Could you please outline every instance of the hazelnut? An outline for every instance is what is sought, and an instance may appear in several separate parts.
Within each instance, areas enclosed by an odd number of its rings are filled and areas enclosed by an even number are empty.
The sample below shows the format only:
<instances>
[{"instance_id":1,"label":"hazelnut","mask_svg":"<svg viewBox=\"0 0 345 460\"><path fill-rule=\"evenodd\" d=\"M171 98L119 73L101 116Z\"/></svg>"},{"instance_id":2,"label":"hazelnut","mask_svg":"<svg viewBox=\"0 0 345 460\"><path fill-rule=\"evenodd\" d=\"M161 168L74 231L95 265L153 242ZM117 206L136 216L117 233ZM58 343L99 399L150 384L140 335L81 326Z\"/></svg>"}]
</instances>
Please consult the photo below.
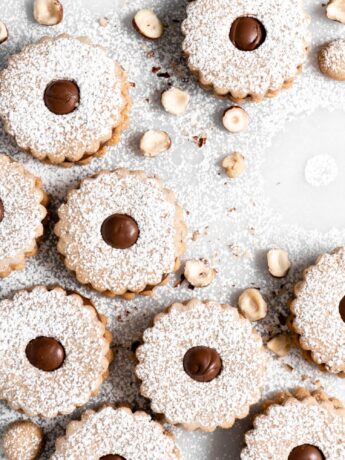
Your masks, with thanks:
<instances>
[{"instance_id":1,"label":"hazelnut","mask_svg":"<svg viewBox=\"0 0 345 460\"><path fill-rule=\"evenodd\" d=\"M105 17L101 17L99 20L99 25L102 27L107 27L109 24L109 19Z\"/></svg>"},{"instance_id":2,"label":"hazelnut","mask_svg":"<svg viewBox=\"0 0 345 460\"><path fill-rule=\"evenodd\" d=\"M142 9L136 13L133 19L133 26L143 37L148 38L153 40L158 39L163 35L164 29L163 24L157 16L152 10L148 9Z\"/></svg>"},{"instance_id":3,"label":"hazelnut","mask_svg":"<svg viewBox=\"0 0 345 460\"><path fill-rule=\"evenodd\" d=\"M186 92L174 87L173 87L168 90L163 92L161 96L161 102L165 110L170 113L174 115L182 115L186 111L189 104L190 98L189 94Z\"/></svg>"},{"instance_id":4,"label":"hazelnut","mask_svg":"<svg viewBox=\"0 0 345 460\"><path fill-rule=\"evenodd\" d=\"M171 139L167 132L158 130L150 130L145 132L140 141L140 149L144 156L150 157L154 157L170 149L172 144Z\"/></svg>"},{"instance_id":5,"label":"hazelnut","mask_svg":"<svg viewBox=\"0 0 345 460\"><path fill-rule=\"evenodd\" d=\"M216 276L216 270L210 267L209 262L203 259L198 260L190 260L186 262L184 271L184 275L187 281L194 287L199 288L203 288L209 286L214 280Z\"/></svg>"},{"instance_id":6,"label":"hazelnut","mask_svg":"<svg viewBox=\"0 0 345 460\"><path fill-rule=\"evenodd\" d=\"M238 306L240 311L242 315L250 321L257 321L262 319L266 317L267 313L267 304L263 297L258 289L251 288L244 291L239 298Z\"/></svg>"},{"instance_id":7,"label":"hazelnut","mask_svg":"<svg viewBox=\"0 0 345 460\"><path fill-rule=\"evenodd\" d=\"M276 248L278 249L272 249L267 253L268 269L272 276L278 278L282 278L286 276L289 271L291 267L291 263L289 259L289 255L287 251L282 249Z\"/></svg>"},{"instance_id":8,"label":"hazelnut","mask_svg":"<svg viewBox=\"0 0 345 460\"><path fill-rule=\"evenodd\" d=\"M8 31L6 25L2 22L0 20L0 44L1 44L7 41L8 37Z\"/></svg>"},{"instance_id":9,"label":"hazelnut","mask_svg":"<svg viewBox=\"0 0 345 460\"><path fill-rule=\"evenodd\" d=\"M59 0L34 0L33 16L37 23L42 25L51 26L59 24L63 18L63 7Z\"/></svg>"},{"instance_id":10,"label":"hazelnut","mask_svg":"<svg viewBox=\"0 0 345 460\"><path fill-rule=\"evenodd\" d=\"M291 346L291 340L289 336L285 334L281 334L271 339L267 344L267 348L274 353L280 357L284 357L285 356L289 353Z\"/></svg>"},{"instance_id":11,"label":"hazelnut","mask_svg":"<svg viewBox=\"0 0 345 460\"><path fill-rule=\"evenodd\" d=\"M327 5L326 12L327 17L332 20L340 22L344 24L345 24L345 0L330 0Z\"/></svg>"},{"instance_id":12,"label":"hazelnut","mask_svg":"<svg viewBox=\"0 0 345 460\"><path fill-rule=\"evenodd\" d=\"M321 72L330 78L340 81L345 81L345 61L343 57L345 54L345 39L337 39L323 46L319 51L318 57L319 65Z\"/></svg>"},{"instance_id":13,"label":"hazelnut","mask_svg":"<svg viewBox=\"0 0 345 460\"><path fill-rule=\"evenodd\" d=\"M237 106L234 106L229 108L224 111L222 120L224 126L229 132L234 133L238 133L247 130L249 125L249 116L247 112L242 108Z\"/></svg>"},{"instance_id":14,"label":"hazelnut","mask_svg":"<svg viewBox=\"0 0 345 460\"><path fill-rule=\"evenodd\" d=\"M235 152L223 159L222 165L225 170L228 177L232 178L236 178L241 176L245 169L245 159L243 155L237 152Z\"/></svg>"},{"instance_id":15,"label":"hazelnut","mask_svg":"<svg viewBox=\"0 0 345 460\"><path fill-rule=\"evenodd\" d=\"M34 460L38 458L42 450L44 439L43 433L40 427L31 421L18 420L12 423L6 428L2 442L4 454L7 459L23 459L23 446L25 446L25 460Z\"/></svg>"}]
</instances>

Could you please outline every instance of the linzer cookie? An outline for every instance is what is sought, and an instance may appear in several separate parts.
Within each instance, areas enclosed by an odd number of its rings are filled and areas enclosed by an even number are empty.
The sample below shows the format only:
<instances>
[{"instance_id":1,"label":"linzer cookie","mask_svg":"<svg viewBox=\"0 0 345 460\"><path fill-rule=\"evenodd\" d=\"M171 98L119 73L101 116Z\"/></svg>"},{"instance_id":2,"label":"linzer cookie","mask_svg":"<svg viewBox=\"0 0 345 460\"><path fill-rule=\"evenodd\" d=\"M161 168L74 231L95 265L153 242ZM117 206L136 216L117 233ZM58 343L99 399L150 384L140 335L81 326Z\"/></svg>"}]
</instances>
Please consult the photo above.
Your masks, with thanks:
<instances>
[{"instance_id":1,"label":"linzer cookie","mask_svg":"<svg viewBox=\"0 0 345 460\"><path fill-rule=\"evenodd\" d=\"M298 336L299 345L304 351L307 358L312 360L324 370L345 378L345 248L339 248L328 254L324 254L318 258L315 265L305 269L303 280L295 285L295 298L291 304L292 320L292 327Z\"/></svg>"},{"instance_id":2,"label":"linzer cookie","mask_svg":"<svg viewBox=\"0 0 345 460\"><path fill-rule=\"evenodd\" d=\"M37 242L42 236L44 231L42 223L47 214L46 206L48 201L47 196L42 187L41 180L35 177L24 168L20 163L16 162L4 154L0 154L0 277L7 277L12 271L24 268L26 258L37 254Z\"/></svg>"},{"instance_id":3,"label":"linzer cookie","mask_svg":"<svg viewBox=\"0 0 345 460\"><path fill-rule=\"evenodd\" d=\"M241 455L241 460L338 460L345 458L345 411L339 401L328 397L325 393L321 392L310 393L305 390L297 390L294 395L288 394L283 394L275 401L268 402L266 412L256 417L254 421L254 429L246 434L246 446Z\"/></svg>"},{"instance_id":4,"label":"linzer cookie","mask_svg":"<svg viewBox=\"0 0 345 460\"><path fill-rule=\"evenodd\" d=\"M121 67L110 58L102 47L93 45L85 38L74 38L67 35L61 35L53 38L44 37L38 43L26 46L20 54L10 57L7 68L0 75L0 114L6 131L14 137L19 147L39 159L56 164L87 163L91 158L103 155L107 146L117 143L121 133L127 125L129 105L127 77Z\"/></svg>"},{"instance_id":5,"label":"linzer cookie","mask_svg":"<svg viewBox=\"0 0 345 460\"><path fill-rule=\"evenodd\" d=\"M17 292L12 300L4 300L0 302L0 385L0 399L6 400L13 409L20 410L31 416L55 417L60 414L70 414L76 407L84 405L93 396L97 394L101 384L108 375L108 367L113 355L110 350L111 334L105 329L106 319L98 314L91 302L75 293L68 294L60 287L50 289L40 286L29 291L25 290Z\"/></svg>"},{"instance_id":6,"label":"linzer cookie","mask_svg":"<svg viewBox=\"0 0 345 460\"><path fill-rule=\"evenodd\" d=\"M78 189L69 192L67 202L60 207L59 212L60 219L55 228L55 232L59 239L58 250L63 255L67 268L74 272L79 282L89 285L96 290L110 296L121 295L128 299L133 298L136 294L151 295L154 287L167 282L168 275L179 267L179 259L185 249L184 239L186 231L183 210L177 205L175 196L158 178L148 177L141 171L130 171L126 169L118 169L111 172L102 172L83 181Z\"/></svg>"},{"instance_id":7,"label":"linzer cookie","mask_svg":"<svg viewBox=\"0 0 345 460\"><path fill-rule=\"evenodd\" d=\"M185 304L175 304L165 312L156 316L153 327L145 331L143 338L144 343L137 351L138 365L136 369L137 375L142 382L141 387L141 394L150 399L152 411L163 414L169 423L182 425L187 430L200 429L204 431L214 431L217 427L230 428L236 420L248 416L250 406L258 401L266 370L267 358L261 339L253 330L250 322L240 316L237 310L227 305L221 305L215 302L203 302L195 299Z\"/></svg>"},{"instance_id":8,"label":"linzer cookie","mask_svg":"<svg viewBox=\"0 0 345 460\"><path fill-rule=\"evenodd\" d=\"M59 438L56 443L56 451L50 460L77 460L81 459L96 460L129 460L133 459L148 460L178 460L179 452L175 444L175 437L158 423L152 420L150 416L144 412L137 412L133 413L130 409L123 407L115 409L109 405L97 411L89 410L83 414L80 421L72 421L67 427L65 437Z\"/></svg>"},{"instance_id":9,"label":"linzer cookie","mask_svg":"<svg viewBox=\"0 0 345 460\"><path fill-rule=\"evenodd\" d=\"M302 0L195 0L187 6L187 18L181 27L185 37L183 49L188 58L188 64L193 74L197 76L201 85L207 89L211 89L219 96L228 96L237 101L249 98L255 101L261 101L265 96L272 97L279 93L282 88L291 86L295 77L300 71L306 59L310 38L308 27L310 19L304 11Z\"/></svg>"}]
</instances>

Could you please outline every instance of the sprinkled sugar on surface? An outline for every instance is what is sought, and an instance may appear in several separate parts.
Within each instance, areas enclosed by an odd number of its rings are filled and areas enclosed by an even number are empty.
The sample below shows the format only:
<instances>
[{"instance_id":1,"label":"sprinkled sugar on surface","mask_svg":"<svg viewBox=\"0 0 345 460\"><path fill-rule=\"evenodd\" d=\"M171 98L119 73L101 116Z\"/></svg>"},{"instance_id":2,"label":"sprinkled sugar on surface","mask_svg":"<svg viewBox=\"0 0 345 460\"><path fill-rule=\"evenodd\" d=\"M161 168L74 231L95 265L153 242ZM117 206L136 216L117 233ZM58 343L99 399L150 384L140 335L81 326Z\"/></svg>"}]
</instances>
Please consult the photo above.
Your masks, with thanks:
<instances>
[{"instance_id":1,"label":"sprinkled sugar on surface","mask_svg":"<svg viewBox=\"0 0 345 460\"><path fill-rule=\"evenodd\" d=\"M128 291L140 292L148 285L156 285L160 283L164 275L173 271L176 258L175 238L176 234L175 224L176 204L168 200L161 185L157 180L137 174L115 172L100 175L96 178L84 182L79 189L69 195L68 203L59 209L59 236L64 242L64 253L66 257L66 265L72 270L78 273L78 278L102 291L106 290L121 293ZM128 250L115 250L103 240L100 229L104 221L113 214L129 215L136 221L140 230L139 240Z\"/></svg>"},{"instance_id":2,"label":"sprinkled sugar on surface","mask_svg":"<svg viewBox=\"0 0 345 460\"><path fill-rule=\"evenodd\" d=\"M104 455L115 454L128 459L135 458L146 460L177 460L178 456L173 439L165 434L159 425L151 420L149 415L142 413L134 414L127 409L122 408L116 411L109 406L95 413L91 411L83 416L82 422L70 428L71 432L68 437L61 442L58 452L53 456L51 460L77 460L81 458L85 460L97 460Z\"/></svg>"},{"instance_id":3,"label":"sprinkled sugar on surface","mask_svg":"<svg viewBox=\"0 0 345 460\"><path fill-rule=\"evenodd\" d=\"M256 430L248 435L247 439L249 448L244 451L241 457L242 460L256 460L279 459L283 460L287 459L292 449L297 446L305 444L316 446L321 450L327 460L339 460L345 457L345 444L338 441L342 439L345 428L345 418L340 416L339 412L329 408L323 407L315 402L300 402L294 399L290 399L284 406L271 406L266 417L260 417L256 419L255 424Z\"/></svg>"},{"instance_id":4,"label":"sprinkled sugar on surface","mask_svg":"<svg viewBox=\"0 0 345 460\"><path fill-rule=\"evenodd\" d=\"M63 159L78 160L87 152L95 152L100 144L111 137L113 128L120 122L120 110L124 105L121 79L117 74L115 64L101 48L67 37L61 37L57 40L41 42L34 47L28 47L18 56L9 60L7 69L2 73L0 85L0 112L9 133L15 137L18 144L24 149L30 149L36 152L39 158ZM67 116L57 116L46 107L42 95L52 81L65 79L77 82L81 96L78 110ZM30 110L30 118L26 115Z\"/></svg>"},{"instance_id":5,"label":"sprinkled sugar on surface","mask_svg":"<svg viewBox=\"0 0 345 460\"><path fill-rule=\"evenodd\" d=\"M200 232L195 242L190 237L185 258L206 257L219 272L215 281L209 288L190 290L184 283L176 289L174 277L167 287L158 289L154 298L138 298L130 302L100 296L80 286L64 267L57 253L51 225L37 257L30 260L25 270L0 281L1 297L6 298L17 289L40 283L58 283L92 298L100 311L108 316L118 354L110 369L110 378L103 384L100 396L91 400L87 407L96 406L103 401L128 401L137 407L147 407L147 402L137 394L139 386L135 379L133 350L144 329L149 325L154 315L176 301L184 301L195 296L235 304L242 288L259 286L269 302L269 316L255 327L266 340L286 329L287 303L292 293L292 284L300 277L302 268L313 263L318 255L345 243L345 227L332 228L331 203L327 210L328 230L322 232L301 227L295 222L283 221L284 209L272 209L269 196L265 193L262 168L272 139L282 130L288 121L307 117L320 108L345 111L345 97L343 84L325 78L317 68L317 50L321 44L344 35L344 26L328 20L320 3L310 0L306 1L306 9L312 16L313 42L308 64L292 89L282 92L280 96L262 103L244 105L251 118L248 132L233 136L222 130L221 115L229 103L217 99L200 89L190 74L181 53L182 35L180 31L181 22L185 17L186 0L145 0L117 1L117 11L101 12L110 19L108 27L99 27L98 16L86 9L86 0L64 0L65 16L63 23L56 27L47 28L33 24L30 11L25 9L21 0L13 0L4 6L1 14L10 31L10 41L0 46L0 66L5 68L5 57L45 35L66 32L76 36L88 35L94 42L108 47L109 55L121 63L136 86L130 91L134 104L131 114L130 127L117 147L110 150L104 158L92 162L90 166L66 169L45 165L18 151L13 142L1 132L0 149L21 161L35 174L40 175L52 200L52 221L56 220L55 212L71 187L77 186L81 179L102 170L121 166L145 170L148 175L157 174L177 195L178 200L187 211L190 232ZM332 395L345 399L345 380L322 373L303 360L299 351L293 348L288 356L282 359L272 358L265 381L263 398L275 391L302 385L312 388L321 385ZM230 430L217 430L214 434L186 433L179 429L175 429L183 460L238 460L243 443L243 434L251 425L251 416ZM131 20L134 13L144 7L153 7L168 27L162 39L157 42L149 42L139 37L132 29ZM144 158L138 153L138 141L142 132L152 128L167 130L174 141L170 151L153 160ZM186 90L191 94L190 108L183 116L176 118L165 113L159 104L160 94L171 83ZM265 257L267 249L277 244L289 251L293 266L287 279L281 280L272 279L268 274ZM243 152L248 162L247 174L232 183L222 172L221 160L234 150ZM46 460L52 454L55 437L63 433L69 417L60 417L51 421L39 421L49 438L42 459ZM0 411L0 425L3 429L9 422L22 417L2 403ZM304 206L296 196L302 213L313 209ZM322 126L315 125L315 135L322 135ZM292 146L290 150L291 161L298 162ZM204 137L207 143L200 149L196 144ZM335 194L333 201L345 195ZM77 410L72 417L77 418L81 411ZM154 74L153 67L161 69ZM279 193L278 185L274 192Z\"/></svg>"},{"instance_id":6,"label":"sprinkled sugar on surface","mask_svg":"<svg viewBox=\"0 0 345 460\"><path fill-rule=\"evenodd\" d=\"M144 333L144 343L137 352L139 363L137 374L142 381L142 392L152 400L152 409L158 413L163 413L171 423L205 427L211 429L219 426L232 424L235 419L249 412L249 406L259 400L267 359L260 338L252 333L252 325L246 320L240 320L237 310L233 308L225 308L214 302L204 303L196 301L184 307L180 304L174 305L169 313L156 320L154 327ZM222 360L222 370L219 376L207 384L194 381L186 373L183 368L183 359L188 350L201 345L217 350Z\"/></svg>"},{"instance_id":7,"label":"sprinkled sugar on surface","mask_svg":"<svg viewBox=\"0 0 345 460\"><path fill-rule=\"evenodd\" d=\"M199 0L189 4L187 18L183 25L183 31L186 36L183 46L184 51L189 55L189 64L201 74L202 78L216 87L227 90L237 97L244 97L248 94L264 96L269 90L279 90L287 80L296 76L298 66L304 63L306 56L306 51L310 38L308 27L309 20L303 9L303 2L299 0L260 0L244 1L213 0L211 9L209 0ZM237 17L248 16L253 16L260 20L266 31L266 38L263 44L255 51L243 52L237 49L229 39L230 27Z\"/></svg>"},{"instance_id":8,"label":"sprinkled sugar on surface","mask_svg":"<svg viewBox=\"0 0 345 460\"><path fill-rule=\"evenodd\" d=\"M308 160L305 170L305 177L307 182L314 187L318 187L330 184L335 180L338 174L338 167L334 158L329 155L326 154L322 155L317 155Z\"/></svg>"}]
</instances>

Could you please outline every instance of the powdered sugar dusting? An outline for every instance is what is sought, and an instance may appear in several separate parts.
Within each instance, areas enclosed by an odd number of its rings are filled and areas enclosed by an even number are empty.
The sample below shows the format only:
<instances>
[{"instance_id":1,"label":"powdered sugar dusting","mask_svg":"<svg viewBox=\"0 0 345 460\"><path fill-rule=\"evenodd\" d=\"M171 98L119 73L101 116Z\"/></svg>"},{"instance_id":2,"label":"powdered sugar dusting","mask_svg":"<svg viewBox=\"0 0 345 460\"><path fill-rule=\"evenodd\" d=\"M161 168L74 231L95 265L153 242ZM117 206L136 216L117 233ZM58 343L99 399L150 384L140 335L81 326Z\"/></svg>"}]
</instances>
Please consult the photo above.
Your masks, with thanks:
<instances>
[{"instance_id":1,"label":"powdered sugar dusting","mask_svg":"<svg viewBox=\"0 0 345 460\"><path fill-rule=\"evenodd\" d=\"M341 441L344 437L345 429L345 414L320 404L313 400L302 402L290 398L283 406L277 405L271 406L267 416L259 416L255 422L255 430L250 432L246 437L247 447L241 455L241 460L248 460L287 459L293 448L305 444L316 446L321 450L327 460L339 460L345 457L345 443Z\"/></svg>"},{"instance_id":2,"label":"powdered sugar dusting","mask_svg":"<svg viewBox=\"0 0 345 460\"><path fill-rule=\"evenodd\" d=\"M309 184L315 187L325 186L331 184L336 178L338 174L338 168L337 164L335 160L332 156L325 154L320 154L322 155L317 155L308 160L305 170L305 178Z\"/></svg>"},{"instance_id":3,"label":"powdered sugar dusting","mask_svg":"<svg viewBox=\"0 0 345 460\"><path fill-rule=\"evenodd\" d=\"M91 284L100 291L108 291L121 294L129 290L135 292L143 291L146 286L159 284L164 276L173 271L177 254L175 242L177 233L176 222L176 204L168 199L162 185L154 178L147 178L144 173L136 173L120 170L101 174L96 178L84 181L79 189L69 194L67 203L59 209L60 222L58 223L57 232L60 237L59 247L66 258L66 265L77 274L79 280ZM121 214L131 216L139 226L139 237L137 242L126 250L115 250L102 239L101 229L103 222L112 214Z\"/></svg>"},{"instance_id":4,"label":"powdered sugar dusting","mask_svg":"<svg viewBox=\"0 0 345 460\"><path fill-rule=\"evenodd\" d=\"M139 458L143 460L177 460L179 456L172 437L168 433L164 433L159 424L153 421L150 416L142 412L133 414L129 409L121 408L116 410L111 407L106 407L95 413L91 411L84 413L81 422L73 422L68 429L68 435L66 439L59 439L57 451L50 460L77 460L81 458L85 459L96 460L109 454L118 455L126 459Z\"/></svg>"},{"instance_id":5,"label":"powdered sugar dusting","mask_svg":"<svg viewBox=\"0 0 345 460\"><path fill-rule=\"evenodd\" d=\"M308 28L309 19L303 9L302 0L255 0L246 2L235 0L215 0L211 2L207 0L197 0L189 5L187 11L187 18L183 24L183 31L186 36L183 47L189 58L189 63L193 69L200 72L202 79L216 87L231 93L236 97L246 97L247 93L263 97L269 90L275 91L280 89L286 80L293 78L297 72L297 68L306 60L306 51L310 38ZM260 20L266 31L266 40L256 51L246 52L237 49L232 43L229 37L231 24L238 18L245 16L254 16Z\"/></svg>"},{"instance_id":6,"label":"powdered sugar dusting","mask_svg":"<svg viewBox=\"0 0 345 460\"><path fill-rule=\"evenodd\" d=\"M142 383L142 393L152 401L151 406L155 412L164 414L169 421L176 424L183 424L193 427L201 427L212 430L219 426L232 425L235 419L245 416L251 405L258 401L263 380L267 357L262 347L262 343L258 336L252 334L251 325L248 321L240 318L237 311L230 307L225 308L214 302L204 303L196 300L191 302L184 307L180 304L173 305L168 313L157 318L153 328L145 331L144 344L136 351L139 362L136 372ZM217 350L222 360L222 371L217 378L208 383L197 382L190 378L183 368L183 359L188 350L197 346L205 346Z\"/></svg>"},{"instance_id":7,"label":"powdered sugar dusting","mask_svg":"<svg viewBox=\"0 0 345 460\"><path fill-rule=\"evenodd\" d=\"M24 410L27 414L53 417L60 413L70 413L79 405L85 404L101 383L102 375L107 369L108 363L105 356L109 347L104 337L105 328L97 318L94 310L83 305L82 299L78 296L69 296L61 289L48 290L38 286L32 292L24 291L18 292L12 300L2 300L0 311L0 335L3 339L0 343L0 398L6 400L15 408ZM31 365L27 359L25 350L30 341L41 336L54 338L61 343L65 350L66 357L63 366L54 372L44 372Z\"/></svg>"},{"instance_id":8,"label":"powdered sugar dusting","mask_svg":"<svg viewBox=\"0 0 345 460\"><path fill-rule=\"evenodd\" d=\"M10 39L0 47L0 65L5 68L5 56L20 51L25 44L35 42L42 36L66 32L74 36L88 35L92 42L106 46L109 56L123 66L136 86L130 91L134 103L129 130L125 132L119 145L110 149L104 158L95 160L89 166L64 169L45 165L18 151L13 142L1 132L0 137L0 151L7 152L24 163L29 170L42 178L52 200L52 219L56 221L56 210L65 199L68 190L78 185L80 180L104 169L112 169L121 166L133 169L144 169L147 175L157 175L173 191L188 214L188 225L192 233L198 231L200 236L194 242L190 237L185 259L207 258L219 273L211 287L191 291L186 283L178 284L179 278L172 279L168 286L157 290L153 299L140 297L130 302L103 297L80 285L65 268L56 250L56 239L51 225L36 257L30 259L26 268L1 281L1 299L11 296L14 290L35 284L58 283L93 299L100 311L108 316L117 355L110 369L110 378L103 383L100 396L91 400L87 407L108 401L114 402L127 401L136 407L148 407L147 401L139 396L139 385L134 376L135 363L133 352L144 329L150 325L154 315L173 303L196 297L235 304L242 290L250 286L259 287L269 303L268 317L254 326L262 333L265 341L288 328L285 324L294 282L299 279L303 268L312 264L318 255L345 243L344 227L333 228L332 204L340 195L329 201L326 230L305 228L292 220L283 223L278 209L272 209L265 190L262 170L268 146L289 120L299 120L322 108L341 113L345 108L345 95L343 84L329 79L320 74L317 63L317 50L325 43L344 36L344 26L326 18L320 2L305 0L305 9L312 17L313 37L309 61L291 89L282 92L279 97L256 104L244 104L251 120L248 131L235 136L225 132L221 124L221 115L229 104L200 89L191 76L181 52L182 36L179 28L186 15L187 0L126 0L96 2L89 0L63 0L65 14L64 21L56 27L48 28L35 24L23 6L22 0L5 1L1 14L10 32ZM275 391L303 385L313 390L317 384L324 386L328 394L345 399L344 382L336 376L321 372L303 359L299 350L293 348L286 358L271 358L264 386L263 399ZM188 433L175 429L184 460L238 460L243 443L243 434L251 425L250 417L228 430L217 430L214 434ZM148 7L154 9L166 26L162 39L153 43L144 40L132 29L131 19L137 10ZM137 152L140 135L148 129L164 129L172 136L173 146L166 155L152 159L145 159ZM189 109L179 118L166 113L159 104L160 93L171 84L187 91L191 97ZM267 270L266 249L276 245L288 249L293 266L287 278L282 280L272 279ZM221 160L232 151L240 151L246 156L248 167L245 175L233 183L222 173ZM46 460L53 453L55 437L62 434L70 417L59 417L50 421L38 421L49 437L42 460ZM0 408L0 430L20 415L2 404ZM109 18L108 27L99 27L100 15ZM302 174L291 178L306 185L301 163ZM290 150L291 161L300 161L294 156L293 143ZM206 144L199 148L199 138L206 138ZM81 410L76 410L71 417L78 418ZM315 123L315 137L321 131ZM289 193L297 194L293 184ZM278 150L274 153L279 157L283 153ZM272 177L277 171L271 168Z\"/></svg>"},{"instance_id":9,"label":"powdered sugar dusting","mask_svg":"<svg viewBox=\"0 0 345 460\"><path fill-rule=\"evenodd\" d=\"M114 128L120 121L120 112L124 105L122 93L122 81L116 70L115 63L108 57L103 49L74 38L62 36L52 40L45 40L33 46L28 46L18 55L9 59L8 68L1 73L0 88L1 95L0 106L0 114L9 133L14 136L20 148L35 151L38 157L44 159L47 155L52 162L60 162L65 159L78 160L87 152L94 152L98 150L100 143L110 139ZM77 110L70 114L61 116L50 112L44 102L44 94L47 87L53 80L72 80L78 85L81 97Z\"/></svg>"},{"instance_id":10,"label":"powdered sugar dusting","mask_svg":"<svg viewBox=\"0 0 345 460\"><path fill-rule=\"evenodd\" d=\"M36 185L35 178L30 174L24 171L21 165L9 159L6 155L0 154L0 198L3 204L4 212L4 216L0 226L0 270L6 270L10 264L20 261L24 254L33 250L36 244L34 240L43 234L42 222L47 212L41 204L43 197L43 193Z\"/></svg>"}]
</instances>

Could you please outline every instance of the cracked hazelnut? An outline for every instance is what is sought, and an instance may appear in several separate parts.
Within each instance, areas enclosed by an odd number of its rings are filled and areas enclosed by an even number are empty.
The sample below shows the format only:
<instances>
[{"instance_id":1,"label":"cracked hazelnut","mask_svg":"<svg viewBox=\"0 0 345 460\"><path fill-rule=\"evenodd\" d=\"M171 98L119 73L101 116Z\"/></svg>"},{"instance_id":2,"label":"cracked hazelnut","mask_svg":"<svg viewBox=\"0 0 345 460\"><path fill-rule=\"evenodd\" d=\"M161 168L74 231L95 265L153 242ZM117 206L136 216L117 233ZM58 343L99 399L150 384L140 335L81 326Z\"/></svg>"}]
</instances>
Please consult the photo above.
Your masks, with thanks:
<instances>
[{"instance_id":1,"label":"cracked hazelnut","mask_svg":"<svg viewBox=\"0 0 345 460\"><path fill-rule=\"evenodd\" d=\"M274 353L280 357L284 357L285 356L289 353L291 346L291 340L289 336L285 334L281 334L271 339L267 344L267 348Z\"/></svg>"},{"instance_id":2,"label":"cracked hazelnut","mask_svg":"<svg viewBox=\"0 0 345 460\"><path fill-rule=\"evenodd\" d=\"M163 24L157 16L152 10L148 9L142 9L136 13L133 19L133 26L143 37L148 38L154 40L159 39L163 35L164 29Z\"/></svg>"},{"instance_id":3,"label":"cracked hazelnut","mask_svg":"<svg viewBox=\"0 0 345 460\"><path fill-rule=\"evenodd\" d=\"M269 271L273 277L282 278L286 276L289 271L291 267L291 263L289 259L289 255L287 251L282 249L277 248L270 250L267 254L267 258Z\"/></svg>"},{"instance_id":4,"label":"cracked hazelnut","mask_svg":"<svg viewBox=\"0 0 345 460\"><path fill-rule=\"evenodd\" d=\"M172 144L170 136L165 131L155 130L150 130L145 132L141 139L140 144L140 149L144 156L154 157L170 149Z\"/></svg>"},{"instance_id":5,"label":"cracked hazelnut","mask_svg":"<svg viewBox=\"0 0 345 460\"><path fill-rule=\"evenodd\" d=\"M240 177L243 173L245 169L245 159L243 155L237 152L235 152L223 159L222 165L225 170L228 177L232 178L236 178Z\"/></svg>"},{"instance_id":6,"label":"cracked hazelnut","mask_svg":"<svg viewBox=\"0 0 345 460\"><path fill-rule=\"evenodd\" d=\"M344 24L345 24L345 0L330 0L327 5L326 10L326 14L329 19L340 22Z\"/></svg>"},{"instance_id":7,"label":"cracked hazelnut","mask_svg":"<svg viewBox=\"0 0 345 460\"><path fill-rule=\"evenodd\" d=\"M0 44L1 44L7 41L8 37L8 30L6 26L3 22L0 21Z\"/></svg>"},{"instance_id":8,"label":"cracked hazelnut","mask_svg":"<svg viewBox=\"0 0 345 460\"><path fill-rule=\"evenodd\" d=\"M187 281L194 287L199 288L203 288L209 286L214 280L216 276L216 270L210 267L209 262L203 259L198 260L190 260L186 262L184 271L184 275Z\"/></svg>"},{"instance_id":9,"label":"cracked hazelnut","mask_svg":"<svg viewBox=\"0 0 345 460\"><path fill-rule=\"evenodd\" d=\"M34 0L34 4L33 15L36 22L42 25L51 26L59 24L63 18L63 7L59 0Z\"/></svg>"},{"instance_id":10,"label":"cracked hazelnut","mask_svg":"<svg viewBox=\"0 0 345 460\"><path fill-rule=\"evenodd\" d=\"M224 126L229 132L234 133L238 133L247 130L249 123L249 117L247 112L243 108L236 106L234 106L229 108L224 111L222 120Z\"/></svg>"},{"instance_id":11,"label":"cracked hazelnut","mask_svg":"<svg viewBox=\"0 0 345 460\"><path fill-rule=\"evenodd\" d=\"M257 321L262 319L266 317L267 313L267 304L263 297L258 289L251 288L244 291L239 298L238 306L240 311L242 315L250 321Z\"/></svg>"},{"instance_id":12,"label":"cracked hazelnut","mask_svg":"<svg viewBox=\"0 0 345 460\"><path fill-rule=\"evenodd\" d=\"M173 87L168 90L163 92L161 98L161 102L164 108L167 112L177 116L182 114L186 111L189 104L190 98L189 94L186 92L174 87Z\"/></svg>"}]
</instances>

